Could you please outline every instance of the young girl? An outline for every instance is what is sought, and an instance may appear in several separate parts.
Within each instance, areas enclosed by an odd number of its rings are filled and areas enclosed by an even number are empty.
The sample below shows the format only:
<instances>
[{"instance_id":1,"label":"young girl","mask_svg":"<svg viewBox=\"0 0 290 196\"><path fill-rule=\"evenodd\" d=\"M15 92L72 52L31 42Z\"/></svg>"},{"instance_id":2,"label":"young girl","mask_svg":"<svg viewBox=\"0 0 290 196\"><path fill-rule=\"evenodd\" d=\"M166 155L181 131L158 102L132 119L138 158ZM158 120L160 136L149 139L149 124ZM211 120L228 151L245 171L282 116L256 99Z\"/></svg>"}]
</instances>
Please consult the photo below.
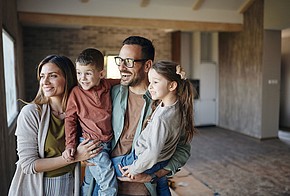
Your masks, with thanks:
<instances>
[{"instance_id":1,"label":"young girl","mask_svg":"<svg viewBox=\"0 0 290 196\"><path fill-rule=\"evenodd\" d=\"M135 144L135 150L130 154L118 157L112 159L114 166L116 170L117 176L125 176L134 179L134 175L144 172L153 176L155 172L167 165L168 161L174 153L180 137L186 137L185 141L189 143L196 132L194 127L193 114L193 108L194 92L192 84L185 77L185 73L177 63L168 61L161 61L154 63L149 72L149 80L150 84L148 88L152 98L154 101L152 105L153 113L149 117L145 123L144 129ZM156 179L157 185L157 191L158 195L170 195L170 191L168 186L166 177ZM125 172L122 174L119 169L119 164Z\"/></svg>"}]
</instances>

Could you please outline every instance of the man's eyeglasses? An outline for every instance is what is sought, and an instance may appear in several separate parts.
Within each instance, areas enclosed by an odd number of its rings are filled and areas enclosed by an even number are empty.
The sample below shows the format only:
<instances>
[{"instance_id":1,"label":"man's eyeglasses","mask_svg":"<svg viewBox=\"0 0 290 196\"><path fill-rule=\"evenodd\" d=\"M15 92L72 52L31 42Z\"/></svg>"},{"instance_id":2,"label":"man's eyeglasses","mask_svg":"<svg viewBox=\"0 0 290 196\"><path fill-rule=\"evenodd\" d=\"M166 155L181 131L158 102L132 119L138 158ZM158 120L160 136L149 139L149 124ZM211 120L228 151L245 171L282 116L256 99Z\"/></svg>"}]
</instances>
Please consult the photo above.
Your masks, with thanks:
<instances>
[{"instance_id":1,"label":"man's eyeglasses","mask_svg":"<svg viewBox=\"0 0 290 196\"><path fill-rule=\"evenodd\" d=\"M122 63L123 61L124 63L124 65L129 68L133 68L134 67L134 63L137 62L144 62L148 60L149 59L139 59L135 60L131 58L126 58L124 59L120 57L115 57L115 61L116 65L120 66Z\"/></svg>"}]
</instances>

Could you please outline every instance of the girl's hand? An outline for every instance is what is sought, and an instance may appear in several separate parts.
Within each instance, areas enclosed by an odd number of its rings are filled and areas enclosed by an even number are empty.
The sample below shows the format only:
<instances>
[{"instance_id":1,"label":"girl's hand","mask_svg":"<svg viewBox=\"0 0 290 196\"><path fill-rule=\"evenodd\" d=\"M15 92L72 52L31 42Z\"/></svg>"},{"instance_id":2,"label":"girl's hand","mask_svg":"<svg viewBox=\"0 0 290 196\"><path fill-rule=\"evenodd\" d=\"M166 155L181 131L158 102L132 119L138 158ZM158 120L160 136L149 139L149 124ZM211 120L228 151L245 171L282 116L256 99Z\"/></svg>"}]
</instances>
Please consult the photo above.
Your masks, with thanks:
<instances>
[{"instance_id":1,"label":"girl's hand","mask_svg":"<svg viewBox=\"0 0 290 196\"><path fill-rule=\"evenodd\" d=\"M118 177L117 176L118 180L122 181L131 182L136 182L143 183L150 182L151 178L151 176L149 174L141 173L136 175L135 174L134 179L132 179L128 177ZM119 169L123 175L125 172L121 166L119 164Z\"/></svg>"},{"instance_id":2,"label":"girl's hand","mask_svg":"<svg viewBox=\"0 0 290 196\"><path fill-rule=\"evenodd\" d=\"M102 150L102 147L98 145L100 145L101 141L97 140L91 140L90 142L90 139L86 139L78 145L77 150L75 154L75 162L84 161L94 157Z\"/></svg>"},{"instance_id":3,"label":"girl's hand","mask_svg":"<svg viewBox=\"0 0 290 196\"><path fill-rule=\"evenodd\" d=\"M124 177L127 177L133 180L134 179L134 175L129 172L130 165L122 167L122 171L120 170L122 172L122 176ZM119 166L120 168L120 165Z\"/></svg>"}]
</instances>

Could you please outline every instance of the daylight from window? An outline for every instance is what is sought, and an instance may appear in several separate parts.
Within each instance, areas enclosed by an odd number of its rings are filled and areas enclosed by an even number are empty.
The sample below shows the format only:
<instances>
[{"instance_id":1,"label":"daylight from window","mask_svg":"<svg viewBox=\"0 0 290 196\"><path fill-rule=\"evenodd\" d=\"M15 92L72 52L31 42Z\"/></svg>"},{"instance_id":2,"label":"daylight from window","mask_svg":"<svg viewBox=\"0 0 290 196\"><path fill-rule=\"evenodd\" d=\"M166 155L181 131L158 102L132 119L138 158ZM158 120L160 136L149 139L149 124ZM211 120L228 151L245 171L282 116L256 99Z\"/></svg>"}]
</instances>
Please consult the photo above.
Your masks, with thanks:
<instances>
[{"instance_id":1,"label":"daylight from window","mask_svg":"<svg viewBox=\"0 0 290 196\"><path fill-rule=\"evenodd\" d=\"M118 55L106 55L105 59L106 61L106 66L107 74L106 72L107 78L120 78L120 73L117 65L116 65L114 57Z\"/></svg>"},{"instance_id":2,"label":"daylight from window","mask_svg":"<svg viewBox=\"0 0 290 196\"><path fill-rule=\"evenodd\" d=\"M7 122L9 127L13 121L18 113L17 108L17 100L16 89L15 68L15 63L14 44L13 40L10 36L6 31L2 29L3 47L4 68L5 89L6 97L6 102Z\"/></svg>"}]
</instances>

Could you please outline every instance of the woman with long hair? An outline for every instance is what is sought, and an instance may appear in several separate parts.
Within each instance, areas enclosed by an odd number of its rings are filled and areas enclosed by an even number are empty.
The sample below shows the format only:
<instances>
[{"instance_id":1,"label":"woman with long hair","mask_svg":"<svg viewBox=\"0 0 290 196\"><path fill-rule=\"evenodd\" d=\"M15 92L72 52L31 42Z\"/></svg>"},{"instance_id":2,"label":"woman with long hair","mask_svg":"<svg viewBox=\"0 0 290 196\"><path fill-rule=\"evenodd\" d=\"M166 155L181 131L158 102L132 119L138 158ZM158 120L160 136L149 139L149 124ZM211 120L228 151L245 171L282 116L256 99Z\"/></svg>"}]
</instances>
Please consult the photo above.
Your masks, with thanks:
<instances>
[{"instance_id":1,"label":"woman with long hair","mask_svg":"<svg viewBox=\"0 0 290 196\"><path fill-rule=\"evenodd\" d=\"M49 55L42 60L38 66L37 71L37 78L39 82L39 89L37 95L31 103L27 103L22 109L17 120L17 126L15 134L17 138L17 152L19 159L16 164L16 170L9 191L9 196L17 196L21 195L25 196L38 195L52 196L63 195L79 195L80 189L80 171L77 162L86 160L95 156L100 151L96 148L99 143L95 141L89 143L87 140L79 144L74 161L68 162L61 156L65 148L64 125L65 112L68 96L71 90L77 83L75 68L71 60L65 56L53 55Z\"/></svg>"}]
</instances>

